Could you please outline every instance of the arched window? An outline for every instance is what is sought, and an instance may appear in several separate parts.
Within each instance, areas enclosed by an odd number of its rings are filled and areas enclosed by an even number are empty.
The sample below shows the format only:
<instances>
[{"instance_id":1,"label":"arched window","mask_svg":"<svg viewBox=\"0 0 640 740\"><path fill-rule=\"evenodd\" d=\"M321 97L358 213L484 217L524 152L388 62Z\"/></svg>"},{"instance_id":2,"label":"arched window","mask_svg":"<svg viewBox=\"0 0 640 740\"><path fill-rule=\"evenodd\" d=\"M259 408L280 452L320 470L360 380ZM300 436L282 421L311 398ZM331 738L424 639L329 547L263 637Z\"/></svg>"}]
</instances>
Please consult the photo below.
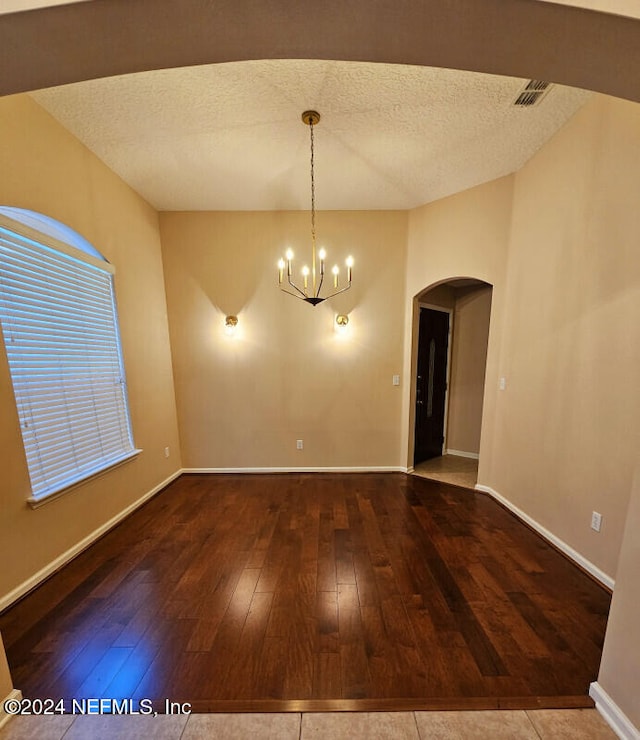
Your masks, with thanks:
<instances>
[{"instance_id":1,"label":"arched window","mask_svg":"<svg viewBox=\"0 0 640 740\"><path fill-rule=\"evenodd\" d=\"M36 503L136 454L133 444L113 285L114 268L84 239L68 227L43 215L17 208L0 208L0 319L15 396L32 488L30 502Z\"/></svg>"}]
</instances>

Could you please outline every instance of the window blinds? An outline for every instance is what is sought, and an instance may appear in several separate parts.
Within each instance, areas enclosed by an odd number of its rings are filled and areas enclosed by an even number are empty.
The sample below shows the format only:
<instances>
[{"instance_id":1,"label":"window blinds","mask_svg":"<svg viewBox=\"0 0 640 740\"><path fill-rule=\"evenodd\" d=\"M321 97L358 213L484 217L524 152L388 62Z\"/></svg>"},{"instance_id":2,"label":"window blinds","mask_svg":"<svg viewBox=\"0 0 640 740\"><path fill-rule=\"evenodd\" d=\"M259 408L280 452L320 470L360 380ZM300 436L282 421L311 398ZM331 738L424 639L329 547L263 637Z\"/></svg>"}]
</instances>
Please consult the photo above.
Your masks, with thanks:
<instances>
[{"instance_id":1,"label":"window blinds","mask_svg":"<svg viewBox=\"0 0 640 740\"><path fill-rule=\"evenodd\" d=\"M96 260L70 247L60 251L0 225L0 317L21 427L34 500L42 499L121 461L135 453L132 439L118 329L112 277L108 263L98 265Z\"/></svg>"}]
</instances>

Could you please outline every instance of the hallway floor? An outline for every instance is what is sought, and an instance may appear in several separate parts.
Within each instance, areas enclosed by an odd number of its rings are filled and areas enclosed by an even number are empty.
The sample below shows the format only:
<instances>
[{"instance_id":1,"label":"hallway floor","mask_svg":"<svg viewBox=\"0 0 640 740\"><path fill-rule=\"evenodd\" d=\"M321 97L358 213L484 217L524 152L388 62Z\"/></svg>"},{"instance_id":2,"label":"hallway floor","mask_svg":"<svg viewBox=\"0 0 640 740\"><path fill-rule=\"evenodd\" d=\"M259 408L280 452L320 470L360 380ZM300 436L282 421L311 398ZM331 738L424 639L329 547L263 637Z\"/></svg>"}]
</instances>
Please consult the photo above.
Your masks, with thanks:
<instances>
[{"instance_id":1,"label":"hallway floor","mask_svg":"<svg viewBox=\"0 0 640 740\"><path fill-rule=\"evenodd\" d=\"M478 468L478 460L449 454L425 461L416 466L413 474L425 478L466 488L474 489L477 482Z\"/></svg>"},{"instance_id":2,"label":"hallway floor","mask_svg":"<svg viewBox=\"0 0 640 740\"><path fill-rule=\"evenodd\" d=\"M24 716L14 718L0 732L0 740L103 740L143 738L153 732L154 740L197 740L216 737L232 740L275 738L279 740L331 740L348 736L353 740L376 738L383 740L507 740L608 740L617 737L594 708L570 710L543 710L435 712L379 712L240 714L205 714L186 716L131 717L119 716L68 716L46 717Z\"/></svg>"}]
</instances>

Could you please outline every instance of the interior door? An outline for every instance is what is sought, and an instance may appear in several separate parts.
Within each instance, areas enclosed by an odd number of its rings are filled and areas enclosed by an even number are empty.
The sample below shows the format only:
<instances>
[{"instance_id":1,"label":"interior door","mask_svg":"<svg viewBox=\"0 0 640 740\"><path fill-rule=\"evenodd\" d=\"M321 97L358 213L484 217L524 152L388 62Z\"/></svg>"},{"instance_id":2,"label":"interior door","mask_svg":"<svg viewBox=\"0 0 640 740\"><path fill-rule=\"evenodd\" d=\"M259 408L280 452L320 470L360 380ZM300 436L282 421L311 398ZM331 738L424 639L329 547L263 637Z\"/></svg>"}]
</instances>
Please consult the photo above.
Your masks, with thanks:
<instances>
[{"instance_id":1,"label":"interior door","mask_svg":"<svg viewBox=\"0 0 640 740\"><path fill-rule=\"evenodd\" d=\"M421 307L420 311L417 366L415 425L414 465L442 454L444 439L445 407L447 384L447 367L449 328L449 313Z\"/></svg>"}]
</instances>

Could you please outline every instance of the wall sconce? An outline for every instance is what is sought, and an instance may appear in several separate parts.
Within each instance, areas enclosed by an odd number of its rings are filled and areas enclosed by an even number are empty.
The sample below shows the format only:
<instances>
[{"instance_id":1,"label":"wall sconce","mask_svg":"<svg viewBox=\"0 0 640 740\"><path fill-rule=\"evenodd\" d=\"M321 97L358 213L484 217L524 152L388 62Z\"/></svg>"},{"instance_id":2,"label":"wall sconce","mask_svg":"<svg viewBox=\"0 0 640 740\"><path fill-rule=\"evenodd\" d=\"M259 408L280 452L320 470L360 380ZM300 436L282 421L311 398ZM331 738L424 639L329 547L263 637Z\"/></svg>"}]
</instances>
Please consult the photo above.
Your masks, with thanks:
<instances>
[{"instance_id":1,"label":"wall sconce","mask_svg":"<svg viewBox=\"0 0 640 740\"><path fill-rule=\"evenodd\" d=\"M230 336L234 335L238 324L238 320L237 316L233 315L228 315L225 319L225 330L226 334Z\"/></svg>"},{"instance_id":2,"label":"wall sconce","mask_svg":"<svg viewBox=\"0 0 640 740\"><path fill-rule=\"evenodd\" d=\"M336 316L335 323L335 328L337 332L341 334L345 334L347 330L349 319L348 315L340 314Z\"/></svg>"}]
</instances>

